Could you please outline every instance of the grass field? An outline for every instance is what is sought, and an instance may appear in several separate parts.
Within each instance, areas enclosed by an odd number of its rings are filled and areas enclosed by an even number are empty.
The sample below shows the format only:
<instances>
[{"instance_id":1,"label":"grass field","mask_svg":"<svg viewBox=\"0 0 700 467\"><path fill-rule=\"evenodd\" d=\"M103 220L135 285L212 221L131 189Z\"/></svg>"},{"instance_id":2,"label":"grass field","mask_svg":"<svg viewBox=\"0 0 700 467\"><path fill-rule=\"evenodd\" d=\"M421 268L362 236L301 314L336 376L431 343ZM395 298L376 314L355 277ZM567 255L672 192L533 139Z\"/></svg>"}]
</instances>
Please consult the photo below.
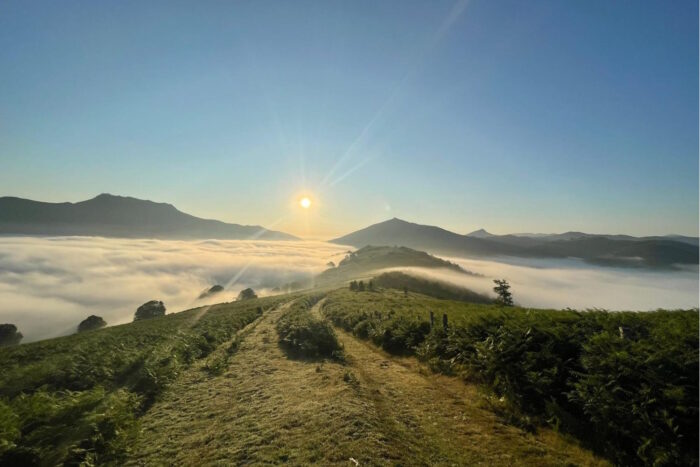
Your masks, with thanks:
<instances>
[{"instance_id":1,"label":"grass field","mask_svg":"<svg viewBox=\"0 0 700 467\"><path fill-rule=\"evenodd\" d=\"M12 465L106 464L111 465L273 464L368 465L604 465L637 456L638 463L682 464L693 455L683 438L694 434L683 424L697 415L697 322L697 311L643 314L612 314L512 309L438 299L389 289L361 292L337 289L227 303L46 341L0 349L0 463ZM640 441L653 435L665 443L662 449L652 443L633 455L614 444L597 445L568 426L566 416L589 416L587 411L576 412L553 391L563 390L582 397L602 379L616 378L626 401L601 399L610 395L600 390L593 402L616 418L621 410L631 411L623 421ZM615 367L601 357L599 345L618 345ZM630 365L638 379L618 374L622 365ZM656 397L643 415L634 404ZM656 418L664 408L671 423L665 425ZM665 368L663 383L652 362ZM628 443L628 438L611 436L611 443ZM616 435L617 426L604 426L605 433ZM442 313L447 314L448 330L442 330ZM431 330L429 312L435 313L435 327ZM675 427L676 438L668 434L667 426Z\"/></svg>"},{"instance_id":2,"label":"grass field","mask_svg":"<svg viewBox=\"0 0 700 467\"><path fill-rule=\"evenodd\" d=\"M129 447L138 417L143 413L171 382L196 360L204 358L243 327L259 317L262 311L288 298L271 298L199 308L162 317L9 348L0 349L0 451L1 461L10 464L54 464L89 462L118 462Z\"/></svg>"}]
</instances>

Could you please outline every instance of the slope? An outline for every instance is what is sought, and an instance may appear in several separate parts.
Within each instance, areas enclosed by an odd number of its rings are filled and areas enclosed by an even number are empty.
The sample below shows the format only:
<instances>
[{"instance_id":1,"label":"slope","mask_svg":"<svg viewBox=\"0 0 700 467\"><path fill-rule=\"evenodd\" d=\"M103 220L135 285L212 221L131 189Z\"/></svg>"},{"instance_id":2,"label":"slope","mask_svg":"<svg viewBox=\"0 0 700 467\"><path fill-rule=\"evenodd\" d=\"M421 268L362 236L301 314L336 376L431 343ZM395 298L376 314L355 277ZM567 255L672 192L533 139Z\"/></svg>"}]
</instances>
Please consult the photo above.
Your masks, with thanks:
<instances>
[{"instance_id":1,"label":"slope","mask_svg":"<svg viewBox=\"0 0 700 467\"><path fill-rule=\"evenodd\" d=\"M290 359L279 349L273 324L287 311L285 306L264 314L262 319L251 326L239 348L221 375L212 376L196 366L187 371L143 418L140 438L132 451L131 465L176 464L233 464L352 465L350 457L362 465L468 465L476 463L511 465L516 460L520 465L603 464L588 453L547 430L534 435L503 423L481 405L481 398L475 388L450 378L427 375L415 361L395 358L375 350L344 333L339 334L346 351L347 364ZM312 312L318 320L321 301Z\"/></svg>"}]
</instances>

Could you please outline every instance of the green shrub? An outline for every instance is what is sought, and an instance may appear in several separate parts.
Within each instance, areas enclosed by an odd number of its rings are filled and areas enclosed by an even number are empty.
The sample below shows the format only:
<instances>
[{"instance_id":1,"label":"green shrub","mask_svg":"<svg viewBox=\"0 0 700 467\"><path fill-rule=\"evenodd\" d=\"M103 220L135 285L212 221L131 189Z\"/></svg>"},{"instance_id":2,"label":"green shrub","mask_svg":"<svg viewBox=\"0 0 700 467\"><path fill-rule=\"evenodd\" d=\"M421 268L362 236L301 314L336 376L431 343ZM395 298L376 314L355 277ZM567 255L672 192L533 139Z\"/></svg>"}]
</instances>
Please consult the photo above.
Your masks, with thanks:
<instances>
[{"instance_id":1,"label":"green shrub","mask_svg":"<svg viewBox=\"0 0 700 467\"><path fill-rule=\"evenodd\" d=\"M302 358L340 358L342 348L332 327L328 322L312 317L308 310L323 296L314 296L307 298L301 299L290 307L289 311L277 322L276 328L281 346L292 356Z\"/></svg>"}]
</instances>

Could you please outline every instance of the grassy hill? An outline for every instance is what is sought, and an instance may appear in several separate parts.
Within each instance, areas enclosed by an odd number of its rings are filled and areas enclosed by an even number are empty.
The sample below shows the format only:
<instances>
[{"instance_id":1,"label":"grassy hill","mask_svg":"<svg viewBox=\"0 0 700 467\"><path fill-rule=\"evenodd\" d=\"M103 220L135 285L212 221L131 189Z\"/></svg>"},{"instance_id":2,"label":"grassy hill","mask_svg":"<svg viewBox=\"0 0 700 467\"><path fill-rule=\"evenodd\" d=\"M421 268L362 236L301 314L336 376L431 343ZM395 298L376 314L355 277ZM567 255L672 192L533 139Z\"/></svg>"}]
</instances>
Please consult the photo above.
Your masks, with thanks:
<instances>
[{"instance_id":1,"label":"grassy hill","mask_svg":"<svg viewBox=\"0 0 700 467\"><path fill-rule=\"evenodd\" d=\"M493 299L487 296L472 291L468 289L440 281L432 280L412 275L399 271L391 271L379 275L373 278L374 284L379 287L390 288L414 292L437 298L476 303L493 303Z\"/></svg>"},{"instance_id":2,"label":"grassy hill","mask_svg":"<svg viewBox=\"0 0 700 467\"><path fill-rule=\"evenodd\" d=\"M353 459L361 465L606 465L610 463L660 465L697 464L698 351L698 311L622 313L528 310L446 300L381 287L358 293L344 287L221 304L55 339L0 349L0 465L90 465L237 464L350 465ZM442 313L448 316L448 328L442 328ZM437 320L431 329L430 310Z\"/></svg>"},{"instance_id":3,"label":"grassy hill","mask_svg":"<svg viewBox=\"0 0 700 467\"><path fill-rule=\"evenodd\" d=\"M412 267L435 269L446 269L463 274L473 274L455 264L424 252L405 247L389 246L366 246L350 253L335 267L328 269L316 277L316 284L322 285L331 284L338 284L348 280L369 277L378 271L389 268Z\"/></svg>"}]
</instances>

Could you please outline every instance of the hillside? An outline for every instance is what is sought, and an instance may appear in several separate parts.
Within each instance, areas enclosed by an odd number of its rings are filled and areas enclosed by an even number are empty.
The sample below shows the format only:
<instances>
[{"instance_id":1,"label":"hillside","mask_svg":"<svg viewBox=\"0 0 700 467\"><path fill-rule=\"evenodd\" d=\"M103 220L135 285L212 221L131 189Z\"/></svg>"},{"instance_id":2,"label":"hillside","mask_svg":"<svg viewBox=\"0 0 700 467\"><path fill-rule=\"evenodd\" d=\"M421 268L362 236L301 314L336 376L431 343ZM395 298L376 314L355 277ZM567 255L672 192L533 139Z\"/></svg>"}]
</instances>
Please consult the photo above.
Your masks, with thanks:
<instances>
[{"instance_id":1,"label":"hillside","mask_svg":"<svg viewBox=\"0 0 700 467\"><path fill-rule=\"evenodd\" d=\"M389 268L414 267L436 269L445 269L464 274L472 274L455 264L424 252L405 247L373 246L366 246L354 252L349 252L345 258L335 267L327 269L315 278L316 285L333 284L354 279L359 279L367 277L380 270Z\"/></svg>"},{"instance_id":2,"label":"hillside","mask_svg":"<svg viewBox=\"0 0 700 467\"><path fill-rule=\"evenodd\" d=\"M411 223L395 218L329 241L334 243L359 247L367 245L400 245L428 251L435 254L469 257L491 258L501 256L537 258L579 258L591 263L606 266L655 268L672 268L678 265L698 265L698 248L696 240L689 237L641 237L594 235L572 232L566 234L529 236L523 235L492 235L482 229L463 236L438 227Z\"/></svg>"},{"instance_id":3,"label":"hillside","mask_svg":"<svg viewBox=\"0 0 700 467\"><path fill-rule=\"evenodd\" d=\"M0 465L60 465L67 463L137 465L234 463L238 464L349 465L351 457L362 465L419 465L488 463L492 465L511 465L515 459L521 465L606 465L601 459L544 426L535 433L515 426L494 412L478 388L459 379L430 374L416 361L392 356L338 329L331 335L345 347L341 359L291 357L278 343L279 322L296 313L316 323L322 319L323 303L316 294L312 300L289 295L204 307L153 319L0 350L0 365L5 373L0 386Z\"/></svg>"},{"instance_id":4,"label":"hillside","mask_svg":"<svg viewBox=\"0 0 700 467\"><path fill-rule=\"evenodd\" d=\"M392 271L383 273L373 278L374 284L379 287L388 288L419 293L428 296L443 299L476 303L493 303L493 298L483 295L462 287L445 282L416 276L399 271Z\"/></svg>"},{"instance_id":5,"label":"hillside","mask_svg":"<svg viewBox=\"0 0 700 467\"><path fill-rule=\"evenodd\" d=\"M0 465L108 464L112 465L217 464L349 465L351 457L361 465L609 465L608 460L623 465L652 465L669 458L682 465L696 465L697 457L697 310L618 313L520 309L436 299L419 294L379 288L365 293L343 289L271 297L198 308L157 318L14 347L0 348L0 436ZM338 350L328 355L318 345L323 342ZM431 329L429 317L432 311L437 319Z\"/></svg>"},{"instance_id":6,"label":"hillside","mask_svg":"<svg viewBox=\"0 0 700 467\"><path fill-rule=\"evenodd\" d=\"M48 203L13 197L0 197L0 234L41 235L71 235L140 238L195 239L203 238L236 239L291 240L296 238L285 233L268 230L260 226L246 226L199 218L182 212L169 204L107 194L102 194L92 199L75 203Z\"/></svg>"}]
</instances>

